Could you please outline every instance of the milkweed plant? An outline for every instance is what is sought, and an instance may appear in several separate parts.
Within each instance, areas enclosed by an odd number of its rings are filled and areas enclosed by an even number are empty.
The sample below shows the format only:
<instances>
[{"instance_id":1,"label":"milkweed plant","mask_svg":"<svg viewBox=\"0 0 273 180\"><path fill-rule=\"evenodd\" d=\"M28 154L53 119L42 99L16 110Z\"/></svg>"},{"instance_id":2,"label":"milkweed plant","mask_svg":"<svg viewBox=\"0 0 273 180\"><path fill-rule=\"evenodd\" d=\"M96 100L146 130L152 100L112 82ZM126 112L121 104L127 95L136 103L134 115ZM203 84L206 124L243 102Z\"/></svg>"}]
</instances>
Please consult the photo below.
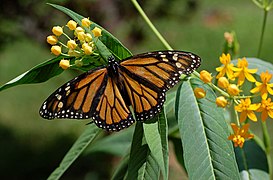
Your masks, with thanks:
<instances>
[{"instance_id":1,"label":"milkweed plant","mask_svg":"<svg viewBox=\"0 0 273 180\"><path fill-rule=\"evenodd\" d=\"M169 143L173 144L178 162L184 169L190 179L272 179L271 148L270 138L266 121L273 119L273 82L272 78L273 70L273 65L259 58L262 46L267 14L273 6L272 2L265 0L253 0L254 3L264 11L264 18L257 58L238 57L240 48L238 40L234 31L224 33L225 42L222 54L219 55L219 66L215 68L215 72L202 71L193 73L190 77L183 76L180 84L168 92L166 101L162 112L154 118L143 123L138 121L135 126L123 131L101 136L103 131L91 123L86 126L86 130L80 136L48 179L59 179L63 174L82 153L92 153L97 149L123 157L112 175L112 179L169 179ZM121 42L106 30L94 22L90 18L86 18L62 6L48 4L68 15L71 19L64 25L52 27L52 34L45 39L51 46L51 52L55 57L36 66L30 70L2 86L0 91L20 84L39 83L46 81L68 69L76 69L85 71L105 64L108 56L113 54L117 58L121 60L133 55ZM168 50L173 49L160 34L146 15L137 1L132 0L133 4L155 34ZM259 123L263 137L257 136L252 130ZM209 63L207 59L203 59L203 63Z\"/></svg>"}]
</instances>

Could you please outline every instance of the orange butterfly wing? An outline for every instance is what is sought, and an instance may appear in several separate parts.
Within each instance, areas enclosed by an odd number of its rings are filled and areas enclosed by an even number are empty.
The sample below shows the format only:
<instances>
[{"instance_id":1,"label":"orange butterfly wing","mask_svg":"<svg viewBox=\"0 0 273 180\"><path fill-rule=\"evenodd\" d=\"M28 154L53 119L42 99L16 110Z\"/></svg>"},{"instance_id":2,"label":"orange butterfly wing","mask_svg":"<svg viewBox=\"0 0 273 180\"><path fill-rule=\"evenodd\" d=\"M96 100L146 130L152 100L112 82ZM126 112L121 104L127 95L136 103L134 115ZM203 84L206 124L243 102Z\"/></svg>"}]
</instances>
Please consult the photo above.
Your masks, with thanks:
<instances>
[{"instance_id":1,"label":"orange butterfly wing","mask_svg":"<svg viewBox=\"0 0 273 180\"><path fill-rule=\"evenodd\" d=\"M135 56L130 59L125 60L120 63L120 74L124 82L126 90L128 94L131 103L135 112L137 120L145 120L149 119L153 117L160 112L162 107L165 100L165 92L179 82L179 78L182 73L189 74L198 67L199 67L201 59L198 56L191 53L179 51L165 51L163 52L155 52L142 54Z\"/></svg>"}]
</instances>

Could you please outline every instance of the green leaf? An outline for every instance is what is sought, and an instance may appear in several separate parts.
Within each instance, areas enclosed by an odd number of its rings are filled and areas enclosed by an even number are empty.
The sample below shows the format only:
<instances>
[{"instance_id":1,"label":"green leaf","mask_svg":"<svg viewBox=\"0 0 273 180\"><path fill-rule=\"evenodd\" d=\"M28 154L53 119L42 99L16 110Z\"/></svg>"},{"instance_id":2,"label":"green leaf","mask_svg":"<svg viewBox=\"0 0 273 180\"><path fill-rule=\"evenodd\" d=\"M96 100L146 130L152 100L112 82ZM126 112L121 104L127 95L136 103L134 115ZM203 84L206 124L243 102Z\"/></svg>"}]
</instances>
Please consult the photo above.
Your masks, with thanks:
<instances>
[{"instance_id":1,"label":"green leaf","mask_svg":"<svg viewBox=\"0 0 273 180\"><path fill-rule=\"evenodd\" d=\"M243 148L238 148L240 147L235 148L236 158L239 169L242 179L270 179L269 174L269 170L268 163L265 151L253 140L250 140L245 142Z\"/></svg>"},{"instance_id":2,"label":"green leaf","mask_svg":"<svg viewBox=\"0 0 273 180\"><path fill-rule=\"evenodd\" d=\"M132 127L130 128L129 128L117 133L113 133L110 135L103 138L98 141L95 142L85 150L84 154L87 154L95 152L103 152L112 154L120 156L124 156L124 153L128 152L126 151L127 149L129 150L132 140L133 136L133 132L134 128Z\"/></svg>"},{"instance_id":3,"label":"green leaf","mask_svg":"<svg viewBox=\"0 0 273 180\"><path fill-rule=\"evenodd\" d=\"M163 111L160 115L144 123L143 127L144 129L144 133L145 139L148 145L150 150L153 157L157 162L162 172L163 178L163 179L167 179L168 177L168 143L167 139L168 133L167 128L167 122L164 115Z\"/></svg>"},{"instance_id":4,"label":"green leaf","mask_svg":"<svg viewBox=\"0 0 273 180\"><path fill-rule=\"evenodd\" d=\"M185 167L183 156L183 150L182 143L180 138L172 137L171 136L170 141L172 141L172 145L173 144L176 157L177 160L184 169Z\"/></svg>"},{"instance_id":5,"label":"green leaf","mask_svg":"<svg viewBox=\"0 0 273 180\"><path fill-rule=\"evenodd\" d=\"M179 87L177 97L177 105L176 109L177 113L179 128L181 138L183 147L183 155L186 168L190 179L240 179L238 168L236 162L232 143L227 140L229 134L228 127L223 115L223 109L216 106L215 101L215 95L211 88L195 78L191 78L191 81L186 81ZM196 99L192 90L198 86L204 88L207 94L205 98L201 99Z\"/></svg>"},{"instance_id":6,"label":"green leaf","mask_svg":"<svg viewBox=\"0 0 273 180\"><path fill-rule=\"evenodd\" d=\"M144 137L143 127L143 123L142 122L138 122L137 121L135 130L131 147L130 157L128 167L128 173L126 179L141 179L139 180L146 179L158 179L160 174L160 169L156 160L151 154L151 152L148 146Z\"/></svg>"},{"instance_id":7,"label":"green leaf","mask_svg":"<svg viewBox=\"0 0 273 180\"><path fill-rule=\"evenodd\" d=\"M23 84L40 83L46 81L51 78L63 72L63 69L59 67L59 61L64 58L63 56L59 56L42 63L36 66L22 74L18 76L12 80L0 87L0 91L1 91L14 86Z\"/></svg>"},{"instance_id":8,"label":"green leaf","mask_svg":"<svg viewBox=\"0 0 273 180\"><path fill-rule=\"evenodd\" d=\"M85 130L73 145L66 155L65 156L58 167L54 170L48 178L48 180L55 180L60 178L63 174L71 165L79 156L83 151L95 138L101 131L101 129L99 129L94 123L89 125L88 125Z\"/></svg>"},{"instance_id":9,"label":"green leaf","mask_svg":"<svg viewBox=\"0 0 273 180\"><path fill-rule=\"evenodd\" d=\"M177 121L175 114L175 109L176 95L177 89L173 88L171 90L167 92L166 98L166 102L164 104L164 110L166 118L168 122L168 128L169 134L173 132L178 130L178 126ZM177 85L176 87L178 87Z\"/></svg>"},{"instance_id":10,"label":"green leaf","mask_svg":"<svg viewBox=\"0 0 273 180\"><path fill-rule=\"evenodd\" d=\"M121 60L129 57L132 56L131 52L116 38L106 30L100 26L95 23L92 23L90 27L92 29L95 27L102 29L102 36L94 42L102 55L106 60L108 56L112 54ZM48 3L48 4L57 9L63 12L69 16L79 24L81 25L81 21L84 17L64 7L54 4L52 4ZM109 53L109 49L110 51L112 53Z\"/></svg>"}]
</instances>

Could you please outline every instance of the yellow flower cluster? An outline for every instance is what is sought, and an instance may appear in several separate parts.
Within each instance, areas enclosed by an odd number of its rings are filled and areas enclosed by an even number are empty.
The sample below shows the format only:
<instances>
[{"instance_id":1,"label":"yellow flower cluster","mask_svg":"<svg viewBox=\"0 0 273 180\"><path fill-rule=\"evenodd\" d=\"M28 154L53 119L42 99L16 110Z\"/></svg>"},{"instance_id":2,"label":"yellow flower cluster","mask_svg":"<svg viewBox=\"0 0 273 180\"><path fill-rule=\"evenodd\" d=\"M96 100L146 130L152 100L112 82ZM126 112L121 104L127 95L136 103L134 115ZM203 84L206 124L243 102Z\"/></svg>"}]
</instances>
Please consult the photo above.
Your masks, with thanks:
<instances>
[{"instance_id":1,"label":"yellow flower cluster","mask_svg":"<svg viewBox=\"0 0 273 180\"><path fill-rule=\"evenodd\" d=\"M217 97L215 102L218 107L224 108L228 105L232 106L239 115L237 119L236 118L237 125L233 123L231 125L234 133L228 139L232 140L236 146L242 147L246 139L250 139L253 138L253 135L248 133L249 124L246 123L247 118L255 122L258 121L257 113L261 113L261 118L260 118L263 122L269 117L273 118L273 103L269 97L268 98L269 94L273 95L273 83L269 83L272 78L272 74L267 71L260 74L260 78L261 82L257 81L253 76L259 69L248 69L248 62L246 58L238 59L238 62L236 66L231 63L231 58L230 54L222 54L220 58L221 66L216 68L217 74L216 76L217 86L211 83L213 78L210 73L204 70L200 72L200 79L205 83L209 84L217 91L221 94L219 97ZM200 98L205 98L205 91L199 87L194 90L195 97ZM243 86L246 80L253 84L254 88L249 91L251 92L243 92ZM253 97L260 97L260 102L252 103L251 101ZM245 96L245 94L250 94L250 96Z\"/></svg>"},{"instance_id":2,"label":"yellow flower cluster","mask_svg":"<svg viewBox=\"0 0 273 180\"><path fill-rule=\"evenodd\" d=\"M67 26L62 27L58 26L53 26L52 31L53 35L49 35L47 38L47 42L51 45L52 45L51 50L52 53L57 56L62 55L60 54L70 57L72 56L81 58L86 55L90 55L93 54L95 49L94 40L99 37L102 36L102 31L99 27L95 27L92 29L90 29L90 25L93 23L88 19L90 18L83 18L81 22L81 26L78 26L77 22L73 20L69 20L66 25ZM60 61L59 65L61 68L66 69L70 67L70 61L64 59ZM67 35L64 31L66 27L69 31L73 31L74 37L72 38ZM66 43L61 42L60 39L61 35L68 39ZM75 65L82 65L81 59L80 60L76 60L77 64L75 62Z\"/></svg>"}]
</instances>

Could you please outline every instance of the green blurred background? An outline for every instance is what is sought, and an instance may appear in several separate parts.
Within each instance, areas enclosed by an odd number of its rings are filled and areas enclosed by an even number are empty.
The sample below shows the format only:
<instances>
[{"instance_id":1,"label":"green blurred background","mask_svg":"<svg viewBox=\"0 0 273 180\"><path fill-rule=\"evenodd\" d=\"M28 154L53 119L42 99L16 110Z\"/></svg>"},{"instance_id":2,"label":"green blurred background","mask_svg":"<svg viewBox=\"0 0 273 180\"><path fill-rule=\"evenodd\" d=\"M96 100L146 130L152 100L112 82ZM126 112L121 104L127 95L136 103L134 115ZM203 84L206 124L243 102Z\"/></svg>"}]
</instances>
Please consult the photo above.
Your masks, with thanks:
<instances>
[{"instance_id":1,"label":"green blurred background","mask_svg":"<svg viewBox=\"0 0 273 180\"><path fill-rule=\"evenodd\" d=\"M23 0L1 0L0 7L0 86L34 66L52 57L50 53L50 47L45 40L47 35L51 34L51 28L55 25L65 25L69 17L45 4L49 2L64 6L84 16L88 17L108 30L135 54L149 51L165 49L147 26L130 1L118 0L80 0L76 1L68 0L45 1ZM58 87L76 75L72 71L67 71L61 75L41 84L26 85L14 87L3 91L0 95L0 179L45 179L53 171L74 142L84 129L88 121L66 120L47 121L41 118L38 113L41 103ZM240 44L240 56L255 57L257 53L262 23L263 11L254 5L251 0L245 1L230 0L226 1L202 0L141 0L140 3L154 24L174 49L180 50L191 51L202 57L203 63L199 70L204 69L214 72L215 68L219 63L218 59L222 52L224 41L223 32L235 30ZM82 157L76 161L62 179L108 179L117 161L115 157L102 153L96 153ZM269 13L261 57L260 58L273 63L272 51L273 43L273 21L272 13ZM181 179L181 170L171 163L172 169L170 175L173 179Z\"/></svg>"}]
</instances>

